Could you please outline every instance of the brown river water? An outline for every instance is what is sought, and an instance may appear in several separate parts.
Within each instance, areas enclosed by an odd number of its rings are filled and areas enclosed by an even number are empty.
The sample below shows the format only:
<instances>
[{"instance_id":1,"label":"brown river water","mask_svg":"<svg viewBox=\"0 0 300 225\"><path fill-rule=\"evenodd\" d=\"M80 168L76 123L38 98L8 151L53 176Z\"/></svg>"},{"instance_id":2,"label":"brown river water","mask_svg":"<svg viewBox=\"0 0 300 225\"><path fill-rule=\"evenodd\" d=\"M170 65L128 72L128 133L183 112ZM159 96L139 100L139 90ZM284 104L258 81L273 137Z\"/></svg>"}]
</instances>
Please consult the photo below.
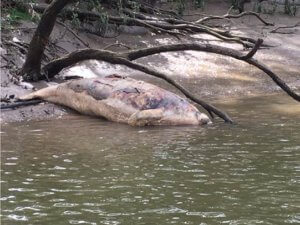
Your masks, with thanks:
<instances>
[{"instance_id":1,"label":"brown river water","mask_svg":"<svg viewBox=\"0 0 300 225\"><path fill-rule=\"evenodd\" d=\"M170 127L132 127L78 115L72 115L59 120L15 123L2 126L1 161L1 222L6 225L29 224L51 225L56 224L103 224L110 225L127 224L189 224L193 225L226 224L234 225L245 224L249 225L256 224L300 224L300 105L285 95L272 95L265 97L256 97L216 104L225 110L238 122L234 125L223 124L220 120L207 127L188 126Z\"/></svg>"}]
</instances>

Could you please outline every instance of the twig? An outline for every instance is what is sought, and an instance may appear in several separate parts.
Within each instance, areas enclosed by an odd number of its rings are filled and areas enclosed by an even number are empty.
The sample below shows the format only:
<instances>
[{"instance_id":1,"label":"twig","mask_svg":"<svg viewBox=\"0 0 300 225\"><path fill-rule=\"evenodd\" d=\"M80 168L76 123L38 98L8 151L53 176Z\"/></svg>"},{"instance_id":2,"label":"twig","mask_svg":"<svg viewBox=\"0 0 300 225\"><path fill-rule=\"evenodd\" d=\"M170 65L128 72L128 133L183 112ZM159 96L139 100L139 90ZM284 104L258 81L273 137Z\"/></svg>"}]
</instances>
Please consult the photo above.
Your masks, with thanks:
<instances>
[{"instance_id":1,"label":"twig","mask_svg":"<svg viewBox=\"0 0 300 225\"><path fill-rule=\"evenodd\" d=\"M70 28L66 26L66 25L59 21L57 21L55 22L64 27L71 33L76 37L74 38L77 38L84 46L89 47L89 44L84 41Z\"/></svg>"},{"instance_id":2,"label":"twig","mask_svg":"<svg viewBox=\"0 0 300 225\"><path fill-rule=\"evenodd\" d=\"M9 59L5 56L2 54L1 53L1 57L8 62L7 63L7 64L2 66L1 67L1 68L8 67L9 62L10 63L11 63L15 66L17 66L15 62L13 60Z\"/></svg>"},{"instance_id":3,"label":"twig","mask_svg":"<svg viewBox=\"0 0 300 225\"><path fill-rule=\"evenodd\" d=\"M27 50L28 49L25 49L22 45L12 41L4 41L5 44L11 45L20 49L24 52L21 53L26 54Z\"/></svg>"},{"instance_id":4,"label":"twig","mask_svg":"<svg viewBox=\"0 0 300 225\"><path fill-rule=\"evenodd\" d=\"M213 19L224 19L239 18L244 16L251 15L256 17L263 23L267 26L274 26L274 24L272 23L270 23L264 20L258 13L250 11L246 11L236 15L230 14L228 14L228 13L222 16L211 16L205 17L194 22L197 23L203 23L205 21Z\"/></svg>"},{"instance_id":5,"label":"twig","mask_svg":"<svg viewBox=\"0 0 300 225\"><path fill-rule=\"evenodd\" d=\"M270 31L270 33L279 33L281 32L277 32L277 30L282 29L294 28L300 26L300 22L298 22L294 25L288 26L280 26Z\"/></svg>"},{"instance_id":6,"label":"twig","mask_svg":"<svg viewBox=\"0 0 300 225\"><path fill-rule=\"evenodd\" d=\"M240 58L243 60L246 60L252 58L259 48L263 42L263 39L258 39L254 46L250 52L248 52L248 54Z\"/></svg>"},{"instance_id":7,"label":"twig","mask_svg":"<svg viewBox=\"0 0 300 225\"><path fill-rule=\"evenodd\" d=\"M104 47L103 50L106 50L112 47L117 46L124 47L128 49L133 49L131 47L121 43L113 43L115 44L111 44Z\"/></svg>"},{"instance_id":8,"label":"twig","mask_svg":"<svg viewBox=\"0 0 300 225\"><path fill-rule=\"evenodd\" d=\"M194 13L192 14L183 14L184 17L197 16L205 16L203 17L209 16L207 14L199 13Z\"/></svg>"},{"instance_id":9,"label":"twig","mask_svg":"<svg viewBox=\"0 0 300 225\"><path fill-rule=\"evenodd\" d=\"M227 15L229 15L233 8L234 8L233 4L228 10L226 14Z\"/></svg>"}]
</instances>

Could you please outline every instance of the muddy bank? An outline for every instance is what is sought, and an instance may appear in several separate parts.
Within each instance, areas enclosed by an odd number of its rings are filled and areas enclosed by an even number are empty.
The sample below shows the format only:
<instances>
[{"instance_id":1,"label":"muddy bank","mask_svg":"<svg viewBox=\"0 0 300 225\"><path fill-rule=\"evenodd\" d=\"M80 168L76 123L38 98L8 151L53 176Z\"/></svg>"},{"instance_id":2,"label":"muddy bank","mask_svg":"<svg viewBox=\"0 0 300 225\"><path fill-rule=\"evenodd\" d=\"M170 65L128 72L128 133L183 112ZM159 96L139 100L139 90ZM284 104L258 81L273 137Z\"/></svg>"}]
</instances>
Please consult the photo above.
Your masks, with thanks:
<instances>
[{"instance_id":1,"label":"muddy bank","mask_svg":"<svg viewBox=\"0 0 300 225\"><path fill-rule=\"evenodd\" d=\"M234 97L244 97L262 94L270 94L281 90L267 75L251 66L231 58L199 52L185 51L186 52L165 53L136 60L138 62L157 69L180 81L185 87L207 101L214 102ZM300 53L300 28L296 27L288 30L290 34L269 33L274 27L266 27L253 17L245 17L233 21L231 30L236 33L254 38L262 38L269 44L276 47L259 50L255 57L269 67L291 86L295 89L300 89L300 77L299 73L300 63L299 57ZM191 38L178 40L176 38L164 35L154 35L146 29L122 27L122 34L115 38L102 38L95 35L79 32L80 37L93 48L103 48L117 42L129 46L134 49L173 43L184 43L188 42L203 43L210 43L242 50L240 45L221 42L215 38L202 34L195 35ZM103 77L112 73L116 73L148 81L159 86L178 93L174 88L162 81L140 72L129 69L123 66L112 65L107 63L90 60L81 63L71 68L62 71L56 79L50 83L45 82L33 83L34 87L39 88L51 85L56 82L62 82L64 77L70 75L79 75L85 77ZM21 67L24 61L24 55L19 48L3 44L1 48L2 57L1 62L1 98L12 95L19 96L32 91L30 86L24 84L25 88L14 84L11 80L13 68ZM66 115L70 111L52 104L46 103L35 106L25 107L13 110L1 110L1 123L17 121L56 118ZM66 31L64 27L57 25L51 37L51 41L55 42L60 50L49 48L48 54L55 50L61 55L86 47L71 34ZM29 22L24 22L17 28L2 33L2 37L15 43L22 42L29 43L36 24ZM278 13L274 15L263 15L264 19L276 23L275 27L285 25L293 25L299 21L300 16L292 17ZM220 15L226 13L227 6L224 2L219 4L206 4L205 13ZM120 51L125 51L125 48L114 46L109 50ZM188 11L187 14L192 14L198 11Z\"/></svg>"}]
</instances>

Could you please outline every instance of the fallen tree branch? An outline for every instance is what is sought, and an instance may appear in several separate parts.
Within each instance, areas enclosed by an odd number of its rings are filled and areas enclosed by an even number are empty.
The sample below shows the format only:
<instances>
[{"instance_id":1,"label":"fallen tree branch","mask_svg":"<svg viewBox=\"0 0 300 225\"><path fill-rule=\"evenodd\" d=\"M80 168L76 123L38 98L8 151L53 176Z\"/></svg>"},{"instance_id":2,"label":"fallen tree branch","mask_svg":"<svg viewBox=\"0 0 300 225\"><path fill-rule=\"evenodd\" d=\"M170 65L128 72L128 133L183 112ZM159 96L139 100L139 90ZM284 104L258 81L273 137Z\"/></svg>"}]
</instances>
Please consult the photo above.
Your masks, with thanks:
<instances>
[{"instance_id":1,"label":"fallen tree branch","mask_svg":"<svg viewBox=\"0 0 300 225\"><path fill-rule=\"evenodd\" d=\"M246 60L252 58L255 54L263 42L263 39L258 39L251 51L246 55L240 59Z\"/></svg>"},{"instance_id":2,"label":"fallen tree branch","mask_svg":"<svg viewBox=\"0 0 300 225\"><path fill-rule=\"evenodd\" d=\"M4 44L10 45L15 47L21 50L21 53L26 54L27 53L27 49L20 44L16 42L10 41L4 41Z\"/></svg>"},{"instance_id":3,"label":"fallen tree branch","mask_svg":"<svg viewBox=\"0 0 300 225\"><path fill-rule=\"evenodd\" d=\"M300 22L296 23L295 25L287 26L280 26L270 31L270 33L278 33L280 32L276 32L280 29L285 29L294 28L300 26Z\"/></svg>"},{"instance_id":4,"label":"fallen tree branch","mask_svg":"<svg viewBox=\"0 0 300 225\"><path fill-rule=\"evenodd\" d=\"M215 29L204 25L179 19L169 18L157 18L157 20L146 20L134 18L129 17L125 18L113 16L107 16L108 23L120 25L135 26L141 26L153 30L153 31L173 35L178 38L180 36L185 35L185 33L206 33L213 36L225 41L238 43L242 45L246 48L251 48L257 40L247 37L243 37L231 34L227 31ZM91 20L91 21L101 19L102 15L98 13L94 12L72 9L67 7L63 9L64 16L71 18L75 12L81 20L86 19ZM47 5L43 4L33 4L33 9L41 14L45 10ZM264 47L272 47L270 46L264 45Z\"/></svg>"},{"instance_id":5,"label":"fallen tree branch","mask_svg":"<svg viewBox=\"0 0 300 225\"><path fill-rule=\"evenodd\" d=\"M160 27L153 26L153 25L142 20L133 18L125 18L113 16L107 16L108 22L111 23L121 25L132 25L145 27L150 29L156 32L166 33L172 35L178 36L179 35L183 35L182 33L175 31L166 30ZM80 10L68 8L67 7L62 10L65 16L72 18L73 14L75 13L77 14L79 18L89 18L89 20L97 20L103 17L100 13L89 11ZM33 9L39 13L43 13L46 9L48 5L46 4L33 4Z\"/></svg>"},{"instance_id":6,"label":"fallen tree branch","mask_svg":"<svg viewBox=\"0 0 300 225\"><path fill-rule=\"evenodd\" d=\"M226 122L233 123L232 119L225 113L213 106L209 104L198 98L191 93L174 80L164 74L153 69L147 68L146 66L136 63L134 63L124 57L120 54L104 50L87 49L83 49L72 53L62 58L55 60L44 67L44 71L48 71L48 74L52 76L56 74L64 68L74 64L80 61L90 59L95 59L108 62L113 64L126 65L127 67L141 71L159 78L163 79L177 88L187 97L193 101L199 104L211 114L214 113L224 120Z\"/></svg>"},{"instance_id":7,"label":"fallen tree branch","mask_svg":"<svg viewBox=\"0 0 300 225\"><path fill-rule=\"evenodd\" d=\"M106 50L112 47L116 46L123 47L128 49L132 49L132 48L124 44L120 43L112 43L114 44L110 44L104 47L103 50Z\"/></svg>"},{"instance_id":8,"label":"fallen tree branch","mask_svg":"<svg viewBox=\"0 0 300 225\"><path fill-rule=\"evenodd\" d=\"M50 78L59 73L62 69L73 65L81 61L86 60L94 59L116 64L125 65L129 67L163 79L177 88L187 97L199 104L210 113L214 113L227 122L233 122L226 113L221 112L220 110L206 103L192 94L175 81L166 75L153 69L151 69L143 65L131 62L136 59L159 53L168 52L190 50L201 51L213 53L228 56L248 63L258 68L263 71L278 85L289 95L296 100L300 102L300 96L288 87L283 80L281 80L278 76L265 66L252 58L263 41L259 39L253 49L245 55L238 51L228 48L207 44L181 44L167 45L156 47L134 50L123 53L117 53L105 50L87 49L79 50L69 54L59 59L52 61L43 68L44 72L47 72Z\"/></svg>"},{"instance_id":9,"label":"fallen tree branch","mask_svg":"<svg viewBox=\"0 0 300 225\"><path fill-rule=\"evenodd\" d=\"M300 96L296 93L281 79L266 66L260 63L256 60L252 58L263 41L259 38L254 48L250 52L245 55L238 51L228 48L207 44L180 44L168 45L150 48L136 50L122 54L127 54L128 59L133 60L150 55L166 52L176 51L191 50L208 52L227 56L246 62L254 66L263 71L283 90L290 96L295 100L300 101Z\"/></svg>"},{"instance_id":10,"label":"fallen tree branch","mask_svg":"<svg viewBox=\"0 0 300 225\"><path fill-rule=\"evenodd\" d=\"M214 45L206 44L174 44L148 48L135 50L130 51L122 53L117 53L109 51L103 50L87 49L79 50L59 59L53 61L48 64L44 67L44 70L47 71L50 78L60 72L63 68L68 67L74 64L83 60L87 60L92 59L102 60L114 64L119 64L120 59L126 59L132 61L144 57L151 55L165 52L169 52L190 50L208 52L231 57L248 63L258 68L263 71L278 85L289 95L296 100L300 102L300 96L294 92L287 86L283 80L282 80L266 66L260 63L256 60L252 58L261 42L261 40L258 40L255 48L248 53L246 55L236 50L224 47Z\"/></svg>"},{"instance_id":11,"label":"fallen tree branch","mask_svg":"<svg viewBox=\"0 0 300 225\"><path fill-rule=\"evenodd\" d=\"M134 63L128 60L124 59L122 59L122 65L125 65L130 68L135 69L154 76L162 79L166 81L170 84L177 88L179 90L188 98L198 104L202 106L211 116L213 119L213 113L222 118L225 122L229 123L233 123L233 121L227 114L216 107L205 102L194 95L177 82L166 75L153 69L151 69L143 65L136 63Z\"/></svg>"},{"instance_id":12,"label":"fallen tree branch","mask_svg":"<svg viewBox=\"0 0 300 225\"><path fill-rule=\"evenodd\" d=\"M200 19L194 22L197 23L202 23L209 20L216 19L231 19L240 18L244 16L251 15L249 16L254 16L260 20L263 23L267 26L274 26L274 24L266 21L261 17L258 13L250 11L246 11L236 15L230 14L228 13L222 16L208 16Z\"/></svg>"},{"instance_id":13,"label":"fallen tree branch","mask_svg":"<svg viewBox=\"0 0 300 225\"><path fill-rule=\"evenodd\" d=\"M179 30L184 31L188 33L206 33L213 36L218 38L218 39L229 42L234 42L238 43L242 45L246 48L251 48L256 41L257 40L252 39L252 38L234 35L225 30L221 30L210 27L205 25L187 21L181 19L167 18L160 18L152 19L141 14L133 12L129 12L128 10L124 10L131 16L138 16L138 18L147 20L145 22L152 25L152 26L161 28L165 30ZM273 47L271 46L267 45L263 45L263 47Z\"/></svg>"},{"instance_id":14,"label":"fallen tree branch","mask_svg":"<svg viewBox=\"0 0 300 225\"><path fill-rule=\"evenodd\" d=\"M146 2L145 1L142 5L141 3L140 9L143 13L144 12L152 14L155 13L161 15L165 14L166 15L173 16L171 17L179 18L178 14L175 11L163 9L151 6L151 5ZM152 12L154 13L151 13Z\"/></svg>"},{"instance_id":15,"label":"fallen tree branch","mask_svg":"<svg viewBox=\"0 0 300 225\"><path fill-rule=\"evenodd\" d=\"M300 102L300 95L294 92L284 81L273 72L266 66L263 64L252 58L248 59L245 60L245 61L250 64L256 67L266 73L276 84L290 96L297 101Z\"/></svg>"},{"instance_id":16,"label":"fallen tree branch","mask_svg":"<svg viewBox=\"0 0 300 225\"><path fill-rule=\"evenodd\" d=\"M159 32L163 32L174 35L184 35L183 32L191 33L196 32L204 32L217 37L223 40L232 41L243 44L246 48L255 44L253 49L246 55L232 49L206 44L187 44L167 45L158 47L128 51L124 53L117 53L105 50L85 49L76 51L56 60L52 61L43 68L43 75L52 77L64 68L84 60L93 59L104 61L114 64L126 65L127 67L138 70L159 78L163 79L177 88L187 97L199 104L209 112L213 117L213 113L217 115L225 121L233 123L229 116L215 107L198 98L191 93L170 77L162 73L132 61L138 58L163 52L176 51L192 50L209 52L229 56L246 62L257 67L273 79L274 82L295 99L300 101L299 95L291 90L280 78L264 65L252 58L256 51L262 44L262 40L256 41L250 38L244 37L240 37L233 35L226 31L219 30L199 24L188 22L187 23L177 19L153 21L144 20L133 18L127 18L107 16L108 22L119 24L143 26ZM23 67L23 74L41 75L40 71L40 59L37 59L44 50L47 43L58 13L67 4L72 0L54 0L50 6L41 10L45 11L30 46L34 49L29 50L31 57L35 57L28 68L29 72L24 71L25 64ZM103 15L93 12L80 11L76 9L65 8L65 14L72 15L77 12L78 18L82 17L91 21L101 19ZM39 65L33 66L32 63L35 59ZM51 28L43 33L42 31L49 27ZM42 43L38 38L43 37ZM39 44L36 47L34 44L35 42ZM34 50L39 53L36 56ZM30 71L33 67L34 72ZM170 20L174 21L172 25Z\"/></svg>"}]
</instances>

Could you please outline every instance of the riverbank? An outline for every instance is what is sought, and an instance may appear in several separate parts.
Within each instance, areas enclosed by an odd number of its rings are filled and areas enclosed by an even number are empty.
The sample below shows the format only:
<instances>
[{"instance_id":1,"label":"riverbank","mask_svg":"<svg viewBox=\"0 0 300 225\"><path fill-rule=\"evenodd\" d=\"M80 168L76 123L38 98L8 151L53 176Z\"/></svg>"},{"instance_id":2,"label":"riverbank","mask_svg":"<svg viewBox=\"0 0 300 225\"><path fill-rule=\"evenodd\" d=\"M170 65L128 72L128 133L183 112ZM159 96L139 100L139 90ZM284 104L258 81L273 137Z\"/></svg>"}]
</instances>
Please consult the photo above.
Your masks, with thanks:
<instances>
[{"instance_id":1,"label":"riverbank","mask_svg":"<svg viewBox=\"0 0 300 225\"><path fill-rule=\"evenodd\" d=\"M195 94L207 101L214 102L219 102L228 98L245 97L256 95L269 94L280 91L278 86L264 73L251 66L234 59L217 55L199 52L185 51L186 52L165 53L136 60L139 62L170 75ZM294 17L289 16L279 13L272 15L262 14L263 19L275 23L274 27L267 27L255 18L249 16L238 19L232 20L231 30L235 33L254 38L263 38L266 43L275 47L259 50L254 57L266 65L282 78L286 83L294 89L300 89L300 78L299 74L300 62L299 58L300 52L300 27L291 28L282 30L290 34L269 33L277 27L295 25L300 19L299 13ZM10 30L3 30L1 52L3 56L1 64L1 98L23 95L32 91L30 84L17 85L12 82L12 71L23 64L25 55L21 48L14 46L29 42L36 26L34 22L23 22ZM135 49L173 43L207 43L234 48L242 51L243 49L240 45L222 42L205 34L198 34L190 38L177 39L166 35L154 35L146 29L123 27L120 35L114 38L104 38L78 31L78 34L84 42L89 44L90 48L104 48L113 44L120 43ZM31 83L38 89L52 84L56 82L62 82L64 77L71 75L79 75L84 77L103 76L116 73L141 79L178 93L174 88L162 81L137 71L121 66L112 65L107 63L90 60L81 63L71 68L62 71L56 79L50 83L45 82ZM1 123L5 123L26 120L41 120L53 118L59 118L71 111L49 103L44 103L39 105L19 108L12 110L1 110ZM61 50L57 53L61 56L69 52L85 47L72 33L68 32L64 26L56 25L50 40ZM211 3L206 5L205 13L221 15L226 13L227 5ZM109 48L114 51L126 51L126 48L114 45ZM186 14L200 13L198 11L190 11ZM55 50L49 47L48 54ZM188 19L198 19L196 15Z\"/></svg>"}]
</instances>

